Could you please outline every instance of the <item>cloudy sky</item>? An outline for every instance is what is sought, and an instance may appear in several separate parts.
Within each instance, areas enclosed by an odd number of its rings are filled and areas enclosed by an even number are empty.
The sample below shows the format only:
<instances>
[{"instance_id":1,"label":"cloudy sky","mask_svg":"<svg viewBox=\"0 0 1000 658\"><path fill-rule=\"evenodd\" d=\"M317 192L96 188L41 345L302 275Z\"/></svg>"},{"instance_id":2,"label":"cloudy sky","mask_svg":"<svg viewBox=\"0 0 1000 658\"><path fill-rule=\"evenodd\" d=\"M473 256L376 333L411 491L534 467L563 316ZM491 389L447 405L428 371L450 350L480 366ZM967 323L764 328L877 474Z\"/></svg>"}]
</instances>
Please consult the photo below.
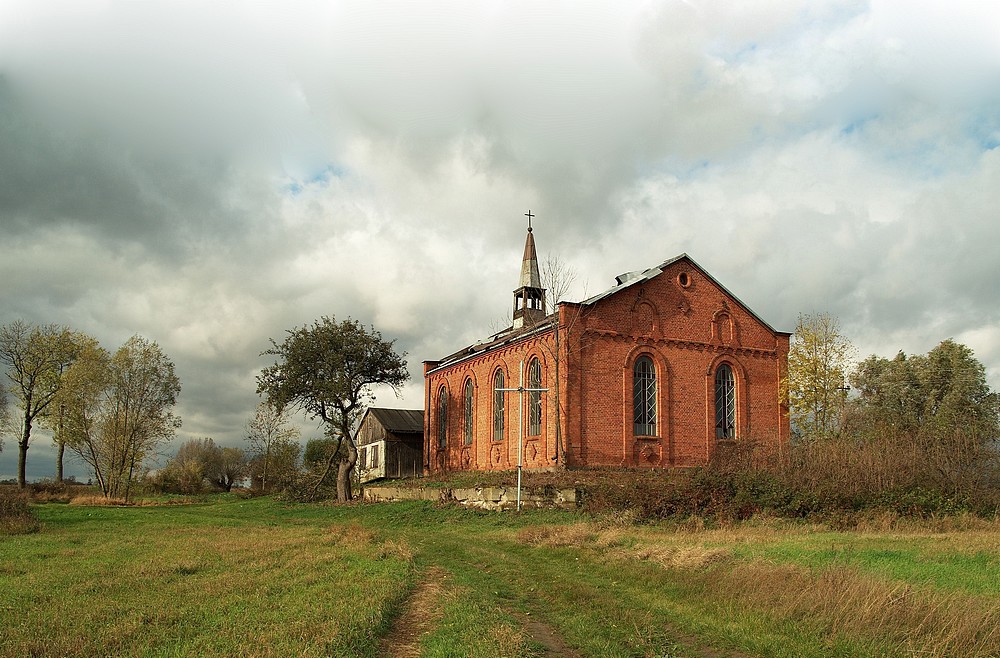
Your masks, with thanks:
<instances>
[{"instance_id":1,"label":"cloudy sky","mask_svg":"<svg viewBox=\"0 0 1000 658\"><path fill-rule=\"evenodd\" d=\"M466 2L237 2L65 0L0 0L0 321L58 322L89 333L113 351L134 333L156 341L175 362L183 387L179 409L184 426L172 444L207 435L227 445L242 445L242 429L256 402L255 379L270 338L326 315L372 323L408 354L412 378L399 399L383 391L379 405L421 408L421 361L440 357L490 332L507 312L519 272L527 210L532 210L539 255L555 254L580 272L571 298L601 292L623 271L647 268L685 251L778 329L792 331L799 313L835 314L860 354L924 353L949 336L972 347L1000 388L1000 50L1000 11L982 2L840 1ZM28 455L29 479L54 474L50 440L39 433ZM15 474L16 444L9 436L0 457L0 478Z\"/></svg>"}]
</instances>

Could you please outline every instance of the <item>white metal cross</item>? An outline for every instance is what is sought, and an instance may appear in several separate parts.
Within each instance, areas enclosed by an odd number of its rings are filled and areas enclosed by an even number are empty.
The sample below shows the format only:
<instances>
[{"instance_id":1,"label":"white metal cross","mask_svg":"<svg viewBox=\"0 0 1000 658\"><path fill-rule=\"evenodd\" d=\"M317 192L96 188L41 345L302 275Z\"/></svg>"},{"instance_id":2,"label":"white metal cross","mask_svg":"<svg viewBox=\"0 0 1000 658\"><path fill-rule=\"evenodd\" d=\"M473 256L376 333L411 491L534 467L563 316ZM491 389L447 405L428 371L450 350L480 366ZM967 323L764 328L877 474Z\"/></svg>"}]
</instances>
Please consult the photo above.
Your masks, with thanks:
<instances>
[{"instance_id":1,"label":"white metal cross","mask_svg":"<svg viewBox=\"0 0 1000 658\"><path fill-rule=\"evenodd\" d=\"M524 388L524 363L522 359L520 363L519 378L519 384L518 388L496 388L495 391L502 392L519 392L519 435L518 452L517 475L517 510L520 511L522 507L521 497L522 483L523 452L524 434L523 412L524 408L524 393L537 392L548 392L549 388Z\"/></svg>"}]
</instances>

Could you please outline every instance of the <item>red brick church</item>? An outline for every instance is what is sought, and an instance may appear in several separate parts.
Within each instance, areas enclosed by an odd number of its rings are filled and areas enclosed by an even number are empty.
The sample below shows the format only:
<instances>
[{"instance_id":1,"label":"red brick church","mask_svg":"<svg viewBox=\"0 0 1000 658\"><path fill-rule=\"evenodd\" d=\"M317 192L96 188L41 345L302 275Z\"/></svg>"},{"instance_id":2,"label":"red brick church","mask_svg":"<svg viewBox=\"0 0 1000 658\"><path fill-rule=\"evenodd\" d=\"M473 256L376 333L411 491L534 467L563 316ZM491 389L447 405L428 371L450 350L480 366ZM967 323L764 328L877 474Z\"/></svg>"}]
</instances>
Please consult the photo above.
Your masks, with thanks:
<instances>
[{"instance_id":1,"label":"red brick church","mask_svg":"<svg viewBox=\"0 0 1000 658\"><path fill-rule=\"evenodd\" d=\"M779 402L779 383L786 374L790 333L776 331L684 253L644 271L621 274L609 290L578 303L562 302L549 314L539 272L534 237L529 224L519 283L514 295L512 327L436 361L425 361L424 461L427 472L450 470L504 470L516 467L521 442L524 468L607 466L644 467L692 466L706 463L720 443L749 437L757 441L788 442L790 431L787 409Z\"/></svg>"}]
</instances>

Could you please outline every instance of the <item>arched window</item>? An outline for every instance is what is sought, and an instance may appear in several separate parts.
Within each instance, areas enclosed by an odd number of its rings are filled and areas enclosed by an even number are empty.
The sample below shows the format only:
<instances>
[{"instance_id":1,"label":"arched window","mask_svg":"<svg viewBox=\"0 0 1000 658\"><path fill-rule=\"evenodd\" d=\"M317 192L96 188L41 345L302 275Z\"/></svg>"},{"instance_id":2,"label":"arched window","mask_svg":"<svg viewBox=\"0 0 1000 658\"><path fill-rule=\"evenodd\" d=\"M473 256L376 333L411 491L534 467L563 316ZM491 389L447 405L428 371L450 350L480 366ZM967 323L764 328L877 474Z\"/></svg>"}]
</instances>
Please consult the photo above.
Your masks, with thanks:
<instances>
[{"instance_id":1,"label":"arched window","mask_svg":"<svg viewBox=\"0 0 1000 658\"><path fill-rule=\"evenodd\" d=\"M504 437L504 407L505 395L504 391L497 389L504 389L505 383L503 371L498 369L494 378L494 393L493 416L493 441L503 441Z\"/></svg>"},{"instance_id":2,"label":"arched window","mask_svg":"<svg viewBox=\"0 0 1000 658\"><path fill-rule=\"evenodd\" d=\"M736 412L735 380L731 367L724 363L717 368L715 378L716 439L735 439L735 420Z\"/></svg>"},{"instance_id":3,"label":"arched window","mask_svg":"<svg viewBox=\"0 0 1000 658\"><path fill-rule=\"evenodd\" d=\"M648 356L641 356L635 362L633 370L633 397L634 419L634 433L638 436L656 436L656 375L653 360Z\"/></svg>"},{"instance_id":4,"label":"arched window","mask_svg":"<svg viewBox=\"0 0 1000 658\"><path fill-rule=\"evenodd\" d=\"M447 392L446 388L442 386L439 390L437 409L437 419L438 445L439 449L445 449L447 445Z\"/></svg>"},{"instance_id":5,"label":"arched window","mask_svg":"<svg viewBox=\"0 0 1000 658\"><path fill-rule=\"evenodd\" d=\"M542 411L541 392L537 390L529 391L529 419L528 436L536 436L541 433ZM538 389L542 388L541 367L539 359L535 358L529 363L528 370L528 389Z\"/></svg>"},{"instance_id":6,"label":"arched window","mask_svg":"<svg viewBox=\"0 0 1000 658\"><path fill-rule=\"evenodd\" d=\"M465 383L464 392L464 442L467 446L473 444L473 384L471 379L467 379Z\"/></svg>"}]
</instances>

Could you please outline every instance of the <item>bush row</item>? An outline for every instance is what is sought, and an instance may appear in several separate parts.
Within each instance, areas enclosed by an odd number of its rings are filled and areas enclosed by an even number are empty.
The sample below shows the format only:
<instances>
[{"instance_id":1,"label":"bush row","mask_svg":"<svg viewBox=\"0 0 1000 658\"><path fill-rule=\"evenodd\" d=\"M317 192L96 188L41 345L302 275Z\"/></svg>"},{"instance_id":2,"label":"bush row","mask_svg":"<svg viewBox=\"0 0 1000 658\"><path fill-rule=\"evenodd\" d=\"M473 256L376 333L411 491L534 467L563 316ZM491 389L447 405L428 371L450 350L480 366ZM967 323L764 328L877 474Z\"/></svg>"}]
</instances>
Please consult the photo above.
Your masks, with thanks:
<instances>
[{"instance_id":1,"label":"bush row","mask_svg":"<svg viewBox=\"0 0 1000 658\"><path fill-rule=\"evenodd\" d=\"M966 473L961 486L948 479L923 476L915 471L906 472L907 466L894 461L893 452L884 446L838 445L797 445L777 454L749 442L720 451L706 467L668 473L664 478L626 477L590 481L584 488L583 507L589 513L604 514L630 510L641 520L680 519L696 516L723 521L738 521L761 515L814 520L842 525L883 513L904 517L925 518L969 513L990 518L1000 515L1000 480L995 463L988 460L974 465L975 475ZM829 463L832 459L850 452L854 461L867 466L853 467Z\"/></svg>"}]
</instances>

